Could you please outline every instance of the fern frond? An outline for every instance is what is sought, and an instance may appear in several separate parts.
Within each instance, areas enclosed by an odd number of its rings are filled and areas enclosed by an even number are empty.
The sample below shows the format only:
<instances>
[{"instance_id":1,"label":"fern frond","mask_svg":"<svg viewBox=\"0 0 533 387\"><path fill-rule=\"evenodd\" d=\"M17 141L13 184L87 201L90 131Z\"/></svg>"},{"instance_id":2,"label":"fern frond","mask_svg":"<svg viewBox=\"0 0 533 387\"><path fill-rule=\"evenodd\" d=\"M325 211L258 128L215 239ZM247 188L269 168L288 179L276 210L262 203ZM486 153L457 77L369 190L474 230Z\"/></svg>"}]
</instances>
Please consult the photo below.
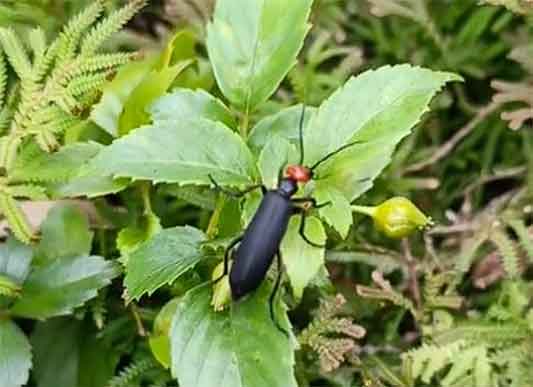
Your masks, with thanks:
<instances>
[{"instance_id":1,"label":"fern frond","mask_svg":"<svg viewBox=\"0 0 533 387\"><path fill-rule=\"evenodd\" d=\"M0 109L0 135L4 135L7 128L8 128L13 116L13 112L9 109L6 107L2 108L4 109Z\"/></svg>"},{"instance_id":2,"label":"fern frond","mask_svg":"<svg viewBox=\"0 0 533 387\"><path fill-rule=\"evenodd\" d=\"M45 187L29 184L24 184L22 185L16 185L4 187L3 190L5 193L15 198L19 197L20 198L26 198L32 200L45 200L48 198L45 192Z\"/></svg>"},{"instance_id":3,"label":"fern frond","mask_svg":"<svg viewBox=\"0 0 533 387\"><path fill-rule=\"evenodd\" d=\"M516 249L516 245L515 244L504 231L498 229L491 232L490 239L496 246L502 256L503 266L506 272L510 278L517 278L520 274L520 264Z\"/></svg>"},{"instance_id":4,"label":"fern frond","mask_svg":"<svg viewBox=\"0 0 533 387\"><path fill-rule=\"evenodd\" d=\"M530 352L526 353L525 351L521 350L514 356L508 357L509 361L508 363L509 377L512 381L511 387L529 386L533 385L533 370L531 366L531 363L533 360Z\"/></svg>"},{"instance_id":5,"label":"fern frond","mask_svg":"<svg viewBox=\"0 0 533 387\"><path fill-rule=\"evenodd\" d=\"M455 269L462 275L468 272L475 258L475 255L480 246L488 239L486 233L482 232L471 239L467 241L459 256L455 259Z\"/></svg>"},{"instance_id":6,"label":"fern frond","mask_svg":"<svg viewBox=\"0 0 533 387\"><path fill-rule=\"evenodd\" d=\"M30 31L28 35L28 42L33 53L33 62L35 63L42 59L45 53L47 48L46 41L46 37L44 31L39 27Z\"/></svg>"},{"instance_id":7,"label":"fern frond","mask_svg":"<svg viewBox=\"0 0 533 387\"><path fill-rule=\"evenodd\" d=\"M32 68L31 64L24 46L13 30L10 28L0 28L0 42L2 45L10 63L18 76L22 79L30 76Z\"/></svg>"},{"instance_id":8,"label":"fern frond","mask_svg":"<svg viewBox=\"0 0 533 387\"><path fill-rule=\"evenodd\" d=\"M518 236L521 245L527 253L530 262L533 262L533 236L529 232L523 220L516 219L508 221L508 223Z\"/></svg>"},{"instance_id":9,"label":"fern frond","mask_svg":"<svg viewBox=\"0 0 533 387\"><path fill-rule=\"evenodd\" d=\"M442 288L446 285L454 284L456 274L450 271L451 272L444 272L436 274L431 273L431 272L426 275L424 286L424 299L426 307L437 309L445 308L454 309L459 309L463 303L463 299L455 293L452 293L453 289L451 289L449 294L441 295Z\"/></svg>"},{"instance_id":10,"label":"fern frond","mask_svg":"<svg viewBox=\"0 0 533 387\"><path fill-rule=\"evenodd\" d=\"M71 19L58 38L57 61L61 63L71 59L78 45L83 32L95 22L103 11L102 0L98 0L86 8L72 19Z\"/></svg>"},{"instance_id":11,"label":"fern frond","mask_svg":"<svg viewBox=\"0 0 533 387\"><path fill-rule=\"evenodd\" d=\"M18 205L15 199L6 193L0 192L0 209L6 218L10 227L16 238L25 243L29 244L33 237L33 231L27 220L27 218Z\"/></svg>"},{"instance_id":12,"label":"fern frond","mask_svg":"<svg viewBox=\"0 0 533 387\"><path fill-rule=\"evenodd\" d=\"M4 137L0 139L0 166L6 168L4 169L9 170L13 164L16 157L18 147L22 141L21 137L15 134Z\"/></svg>"},{"instance_id":13,"label":"fern frond","mask_svg":"<svg viewBox=\"0 0 533 387\"><path fill-rule=\"evenodd\" d=\"M93 74L77 78L71 81L67 88L67 92L74 97L75 97L100 89L109 79L114 73L114 71L105 71L107 72Z\"/></svg>"},{"instance_id":14,"label":"fern frond","mask_svg":"<svg viewBox=\"0 0 533 387\"><path fill-rule=\"evenodd\" d=\"M298 338L301 345L309 346L319 355L320 367L324 372L330 372L338 368L344 360L347 354L358 346L353 339L360 339L366 334L366 330L362 327L353 323L349 318L339 318L334 316L340 313L342 307L346 301L343 296L338 295L334 298L322 300L315 317L311 323L302 331ZM336 338L331 338L335 334L345 335L348 337Z\"/></svg>"},{"instance_id":15,"label":"fern frond","mask_svg":"<svg viewBox=\"0 0 533 387\"><path fill-rule=\"evenodd\" d=\"M493 372L487 349L484 345L470 345L463 341L457 341L443 346L424 344L419 348L410 351L403 356L404 365L410 366L410 372L414 378L420 378L425 384L431 384L432 379L436 377L439 373L448 369L445 376L441 381L443 386L458 386L485 387L493 386Z\"/></svg>"},{"instance_id":16,"label":"fern frond","mask_svg":"<svg viewBox=\"0 0 533 387\"><path fill-rule=\"evenodd\" d=\"M106 321L106 317L108 312L106 304L105 292L100 292L97 298L94 299L89 303L89 307L91 311L92 318L95 324L98 329L102 329L104 326Z\"/></svg>"},{"instance_id":17,"label":"fern frond","mask_svg":"<svg viewBox=\"0 0 533 387\"><path fill-rule=\"evenodd\" d=\"M402 356L404 362L409 359L411 367L411 372L414 378L420 377L426 383L430 383L431 380L436 373L447 365L450 361L452 359L460 353L466 345L462 340L442 346L424 344L419 348L409 351Z\"/></svg>"},{"instance_id":18,"label":"fern frond","mask_svg":"<svg viewBox=\"0 0 533 387\"><path fill-rule=\"evenodd\" d=\"M48 123L52 121L56 121L62 119L65 115L65 111L57 106L53 105L48 106L37 111L32 116L32 125L40 125Z\"/></svg>"},{"instance_id":19,"label":"fern frond","mask_svg":"<svg viewBox=\"0 0 533 387\"><path fill-rule=\"evenodd\" d=\"M442 381L442 384L446 386L456 383L470 373L473 375L472 387L487 387L492 385L492 369L487 354L487 348L483 346L475 346L464 350L463 350L452 359L453 365Z\"/></svg>"},{"instance_id":20,"label":"fern frond","mask_svg":"<svg viewBox=\"0 0 533 387\"><path fill-rule=\"evenodd\" d=\"M454 328L444 331L436 333L432 338L436 343L443 345L461 340L470 342L491 344L492 346L501 345L506 345L518 342L531 337L531 333L525 323L514 322L505 324L493 323L466 323Z\"/></svg>"},{"instance_id":21,"label":"fern frond","mask_svg":"<svg viewBox=\"0 0 533 387\"><path fill-rule=\"evenodd\" d=\"M55 136L53 131L48 128L43 127L39 129L39 131L34 135L35 140L40 147L47 152L50 153L59 148L59 143ZM55 122L54 127L55 129Z\"/></svg>"},{"instance_id":22,"label":"fern frond","mask_svg":"<svg viewBox=\"0 0 533 387\"><path fill-rule=\"evenodd\" d=\"M391 286L390 282L384 279L382 273L376 270L372 274L372 278L374 282L379 288L375 288L361 285L357 285L356 288L357 294L361 297L378 300L387 300L398 306L410 311L415 318L418 319L419 313L412 301L396 290Z\"/></svg>"},{"instance_id":23,"label":"fern frond","mask_svg":"<svg viewBox=\"0 0 533 387\"><path fill-rule=\"evenodd\" d=\"M492 361L501 368L506 370L503 374L508 382L509 387L520 387L533 385L533 368L529 365L532 363L533 359L531 348L531 342L524 342L523 344L510 347L495 351L491 358Z\"/></svg>"},{"instance_id":24,"label":"fern frond","mask_svg":"<svg viewBox=\"0 0 533 387\"><path fill-rule=\"evenodd\" d=\"M55 121L51 121L34 130L31 127L29 132L38 135L45 132L49 132L51 134L56 135L61 134L73 126L79 124L80 120L77 116L69 115L65 114L64 116L59 119Z\"/></svg>"},{"instance_id":25,"label":"fern frond","mask_svg":"<svg viewBox=\"0 0 533 387\"><path fill-rule=\"evenodd\" d=\"M81 46L81 56L87 56L92 55L112 34L118 31L142 8L146 5L147 0L131 0L127 5L114 12L95 26L83 40Z\"/></svg>"},{"instance_id":26,"label":"fern frond","mask_svg":"<svg viewBox=\"0 0 533 387\"><path fill-rule=\"evenodd\" d=\"M145 373L150 370L158 366L153 360L148 358L149 359L143 359L136 362L122 370L119 375L111 379L107 385L107 387L129 387L134 381L140 377Z\"/></svg>"},{"instance_id":27,"label":"fern frond","mask_svg":"<svg viewBox=\"0 0 533 387\"><path fill-rule=\"evenodd\" d=\"M2 108L4 104L4 100L6 91L7 81L7 73L6 64L5 64L3 51L2 51L0 47L0 108Z\"/></svg>"},{"instance_id":28,"label":"fern frond","mask_svg":"<svg viewBox=\"0 0 533 387\"><path fill-rule=\"evenodd\" d=\"M42 82L49 70L57 56L60 46L57 38L46 50L43 56L41 56L38 60L34 62L33 71L33 80L36 84Z\"/></svg>"},{"instance_id":29,"label":"fern frond","mask_svg":"<svg viewBox=\"0 0 533 387\"><path fill-rule=\"evenodd\" d=\"M120 28L145 4L145 0L134 0L118 11L103 19L87 34L89 28L103 12L103 0L96 0L70 22L57 39L55 39L47 49L45 35L40 29L30 32L29 43L33 53L33 66L22 43L10 28L0 28L0 40L8 59L20 77L17 107L9 110L0 110L0 129L5 128L11 118L10 133L2 141L0 149L0 166L10 170L17 153L18 146L28 138L33 138L43 150L50 152L58 147L61 139L60 134L83 121L78 117L80 112L94 103L106 78L119 66L128 62L136 54L126 53L96 54L96 50L109 34Z\"/></svg>"},{"instance_id":30,"label":"fern frond","mask_svg":"<svg viewBox=\"0 0 533 387\"><path fill-rule=\"evenodd\" d=\"M113 53L109 54L100 54L87 59L81 58L72 62L67 71L62 74L56 74L59 82L62 86L66 86L71 81L77 77L87 73L112 69L129 62L135 55L130 53Z\"/></svg>"},{"instance_id":31,"label":"fern frond","mask_svg":"<svg viewBox=\"0 0 533 387\"><path fill-rule=\"evenodd\" d=\"M7 94L3 108L0 109L0 133L2 136L9 127L11 123L14 113L15 105L18 100L19 94L18 92L19 88L16 84L15 86L11 88Z\"/></svg>"}]
</instances>

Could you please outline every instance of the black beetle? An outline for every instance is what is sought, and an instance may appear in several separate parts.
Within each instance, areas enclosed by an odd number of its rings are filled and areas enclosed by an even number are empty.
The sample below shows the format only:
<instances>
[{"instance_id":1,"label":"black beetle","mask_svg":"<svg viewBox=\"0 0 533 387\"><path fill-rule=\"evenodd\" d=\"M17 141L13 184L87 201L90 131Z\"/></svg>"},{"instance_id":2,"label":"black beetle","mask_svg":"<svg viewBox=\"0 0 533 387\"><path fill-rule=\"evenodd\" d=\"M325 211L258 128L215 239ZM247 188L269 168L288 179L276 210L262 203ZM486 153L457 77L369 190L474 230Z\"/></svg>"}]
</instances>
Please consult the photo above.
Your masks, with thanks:
<instances>
[{"instance_id":1,"label":"black beetle","mask_svg":"<svg viewBox=\"0 0 533 387\"><path fill-rule=\"evenodd\" d=\"M309 244L316 247L325 247L310 240L305 234L305 224L307 210L321 208L330 202L318 204L313 197L293 198L297 191L299 183L305 184L312 179L314 170L325 161L347 148L361 142L358 141L348 143L327 155L310 167L303 166L304 155L303 142L303 133L304 105L299 124L300 161L299 165L289 165L285 170L284 177L281 172L276 189L269 190L262 185L255 185L239 192L230 191L223 188L209 175L210 180L217 189L232 197L238 198L258 188L262 188L263 198L251 221L242 235L232 241L227 248L224 257L224 271L222 276L214 281L217 282L229 273L229 277L232 299L236 301L258 288L266 276L267 272L276 256L278 264L278 275L269 301L271 318L279 329L287 335L286 331L280 326L274 317L274 311L273 302L280 285L282 276L282 260L279 248L287 229L290 217L296 214L301 214L299 234ZM229 264L230 254L238 243L233 255L233 263L229 271Z\"/></svg>"}]
</instances>

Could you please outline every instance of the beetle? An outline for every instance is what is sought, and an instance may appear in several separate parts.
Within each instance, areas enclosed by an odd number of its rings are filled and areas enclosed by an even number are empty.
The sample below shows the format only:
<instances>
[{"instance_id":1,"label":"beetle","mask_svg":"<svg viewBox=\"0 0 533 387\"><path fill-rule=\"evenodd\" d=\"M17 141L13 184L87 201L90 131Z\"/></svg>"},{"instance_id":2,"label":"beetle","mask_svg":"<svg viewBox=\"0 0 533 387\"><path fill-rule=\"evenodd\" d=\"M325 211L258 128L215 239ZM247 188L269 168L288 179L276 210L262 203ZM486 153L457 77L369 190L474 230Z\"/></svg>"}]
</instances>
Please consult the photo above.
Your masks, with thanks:
<instances>
[{"instance_id":1,"label":"beetle","mask_svg":"<svg viewBox=\"0 0 533 387\"><path fill-rule=\"evenodd\" d=\"M297 193L300 184L305 184L312 180L317 167L332 157L346 149L362 142L356 141L347 144L330 153L309 167L304 166L303 128L305 105L303 105L299 123L299 137L300 159L299 163L281 169L277 187L270 190L260 184L252 186L242 191L235 192L221 187L209 174L209 179L216 189L234 198L239 198L256 189L261 188L263 196L259 206L243 234L232 241L226 249L224 256L224 273L214 281L219 281L229 273L229 277L232 299L236 301L257 289L264 280L275 256L277 258L278 274L269 300L270 316L278 329L288 336L287 332L279 325L274 316L274 300L280 286L282 277L282 259L280 251L280 245L286 232L290 218L294 215L301 214L299 233L305 242L315 247L326 247L310 240L305 233L306 215L310 209L318 209L330 204L330 202L318 204L313 197L296 198L292 197ZM229 266L230 257L234 259L230 271Z\"/></svg>"}]
</instances>

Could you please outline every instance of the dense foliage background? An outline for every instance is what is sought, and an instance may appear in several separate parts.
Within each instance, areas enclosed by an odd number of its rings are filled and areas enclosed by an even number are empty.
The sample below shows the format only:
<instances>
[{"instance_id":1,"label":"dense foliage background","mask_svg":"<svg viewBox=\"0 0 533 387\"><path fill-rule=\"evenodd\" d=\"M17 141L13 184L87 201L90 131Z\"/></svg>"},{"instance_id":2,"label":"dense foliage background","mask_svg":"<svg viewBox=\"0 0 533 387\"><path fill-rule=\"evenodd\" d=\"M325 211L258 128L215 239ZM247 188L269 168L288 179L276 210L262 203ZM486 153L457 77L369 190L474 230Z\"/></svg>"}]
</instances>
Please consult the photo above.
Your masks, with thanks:
<instances>
[{"instance_id":1,"label":"dense foliage background","mask_svg":"<svg viewBox=\"0 0 533 387\"><path fill-rule=\"evenodd\" d=\"M308 20L313 24L295 64L270 100L258 102L255 111L238 105L241 97L227 95L232 86L221 84L214 49L224 35L223 23L206 25L214 13L215 0L94 1L76 0L0 0L0 166L0 208L5 218L0 253L0 387L34 386L61 387L177 386L176 376L184 387L229 385L214 377L217 363L197 363L221 335L188 345L194 349L181 353L194 322L172 318L176 313L188 316L211 309L209 289L199 288L204 297L185 292L209 279L226 246L255 207L253 198L243 203L225 198L207 187L180 186L170 179L128 174L130 166L114 162L140 157L133 146L139 126L201 113L234 129L244 138L261 119L297 103L318 106L353 75L385 65L408 63L437 71L459 74L465 81L446 84L410 135L401 141L389 165L356 203L371 206L395 196L406 196L434 220L434 227L401 240L386 238L368 216L354 212L345 234L336 219L327 222L326 271L304 281L298 292L293 277L284 294L295 336L287 351L261 353L263 344L280 338L254 334L274 335L266 309L268 283L244 307L231 309L236 326L246 327L253 319L255 330L230 331L222 322L219 327L241 368L243 386L291 386L292 380L278 364L293 365L298 386L502 386L533 387L533 287L531 266L533 262L533 2L526 0L315 0ZM302 265L317 261L316 251L300 250ZM280 126L295 125L299 107L278 122ZM454 78L434 73L435 90ZM186 141L195 142L207 128L198 125ZM429 75L420 72L410 84L429 82ZM164 262L167 271L160 279L152 272ZM178 87L183 91L171 99L159 98ZM200 247L207 260L195 262ZM231 102L230 110L211 95ZM206 300L179 304L181 298ZM169 155L179 145L168 142ZM305 30L305 21L290 27ZM166 126L157 129L164 140Z\"/></svg>"}]
</instances>

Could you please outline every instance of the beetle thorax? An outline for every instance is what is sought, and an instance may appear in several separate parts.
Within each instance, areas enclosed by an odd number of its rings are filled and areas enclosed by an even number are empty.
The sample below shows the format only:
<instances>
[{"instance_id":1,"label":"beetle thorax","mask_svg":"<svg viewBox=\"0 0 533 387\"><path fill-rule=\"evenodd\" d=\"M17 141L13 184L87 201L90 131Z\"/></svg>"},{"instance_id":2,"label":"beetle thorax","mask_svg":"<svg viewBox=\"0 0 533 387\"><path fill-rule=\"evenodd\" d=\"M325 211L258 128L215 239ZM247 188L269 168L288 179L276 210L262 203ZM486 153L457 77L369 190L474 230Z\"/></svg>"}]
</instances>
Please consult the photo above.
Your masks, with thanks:
<instances>
[{"instance_id":1,"label":"beetle thorax","mask_svg":"<svg viewBox=\"0 0 533 387\"><path fill-rule=\"evenodd\" d=\"M287 198L291 198L298 190L298 182L290 178L283 178L279 183L277 191L283 196Z\"/></svg>"}]
</instances>

